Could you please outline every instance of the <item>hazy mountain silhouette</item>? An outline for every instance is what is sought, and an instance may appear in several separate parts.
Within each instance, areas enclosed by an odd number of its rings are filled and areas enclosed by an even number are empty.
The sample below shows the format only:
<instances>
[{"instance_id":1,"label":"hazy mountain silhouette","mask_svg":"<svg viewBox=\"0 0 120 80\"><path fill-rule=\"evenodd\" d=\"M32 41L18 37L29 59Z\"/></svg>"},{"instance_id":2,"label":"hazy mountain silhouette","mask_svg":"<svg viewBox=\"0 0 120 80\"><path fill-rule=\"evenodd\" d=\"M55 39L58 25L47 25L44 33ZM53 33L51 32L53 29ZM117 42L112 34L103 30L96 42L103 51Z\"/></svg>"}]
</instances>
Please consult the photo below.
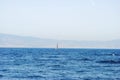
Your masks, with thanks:
<instances>
[{"instance_id":1,"label":"hazy mountain silhouette","mask_svg":"<svg viewBox=\"0 0 120 80\"><path fill-rule=\"evenodd\" d=\"M32 37L25 36L21 36L6 34L0 34L0 47L33 47L48 48L55 48L57 43L59 43L59 47L64 48L120 48L120 40L103 41L83 41L67 40L59 40L51 39L47 39Z\"/></svg>"}]
</instances>

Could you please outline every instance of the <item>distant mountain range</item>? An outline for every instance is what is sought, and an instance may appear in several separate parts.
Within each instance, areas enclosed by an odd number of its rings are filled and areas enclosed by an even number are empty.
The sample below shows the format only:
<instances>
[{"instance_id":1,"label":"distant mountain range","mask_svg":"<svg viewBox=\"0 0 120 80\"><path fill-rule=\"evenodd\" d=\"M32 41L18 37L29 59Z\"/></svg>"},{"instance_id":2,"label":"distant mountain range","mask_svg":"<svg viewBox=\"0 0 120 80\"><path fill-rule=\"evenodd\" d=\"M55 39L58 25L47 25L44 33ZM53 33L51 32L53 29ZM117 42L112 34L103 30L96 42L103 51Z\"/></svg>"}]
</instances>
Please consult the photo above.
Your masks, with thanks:
<instances>
[{"instance_id":1,"label":"distant mountain range","mask_svg":"<svg viewBox=\"0 0 120 80\"><path fill-rule=\"evenodd\" d=\"M56 48L56 44L58 43L60 48L116 48L120 49L120 40L103 41L83 41L67 40L63 40L47 39L37 38L35 37L21 36L6 34L0 34L0 47L28 47L43 48Z\"/></svg>"}]
</instances>

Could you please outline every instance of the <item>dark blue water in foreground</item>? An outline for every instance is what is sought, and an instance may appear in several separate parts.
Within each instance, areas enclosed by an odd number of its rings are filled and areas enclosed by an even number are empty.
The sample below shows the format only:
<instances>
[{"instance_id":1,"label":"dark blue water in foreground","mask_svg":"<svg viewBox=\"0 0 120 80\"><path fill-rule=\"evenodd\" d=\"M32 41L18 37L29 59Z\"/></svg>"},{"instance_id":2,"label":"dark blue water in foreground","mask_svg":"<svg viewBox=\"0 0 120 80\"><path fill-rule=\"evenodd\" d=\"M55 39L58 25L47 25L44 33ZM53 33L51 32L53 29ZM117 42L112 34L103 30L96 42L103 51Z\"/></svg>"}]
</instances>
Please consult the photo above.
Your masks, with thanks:
<instances>
[{"instance_id":1,"label":"dark blue water in foreground","mask_svg":"<svg viewBox=\"0 0 120 80\"><path fill-rule=\"evenodd\" d=\"M28 48L0 48L0 80L120 80L120 50L104 49L57 49L59 50L51 49L46 49Z\"/></svg>"}]
</instances>

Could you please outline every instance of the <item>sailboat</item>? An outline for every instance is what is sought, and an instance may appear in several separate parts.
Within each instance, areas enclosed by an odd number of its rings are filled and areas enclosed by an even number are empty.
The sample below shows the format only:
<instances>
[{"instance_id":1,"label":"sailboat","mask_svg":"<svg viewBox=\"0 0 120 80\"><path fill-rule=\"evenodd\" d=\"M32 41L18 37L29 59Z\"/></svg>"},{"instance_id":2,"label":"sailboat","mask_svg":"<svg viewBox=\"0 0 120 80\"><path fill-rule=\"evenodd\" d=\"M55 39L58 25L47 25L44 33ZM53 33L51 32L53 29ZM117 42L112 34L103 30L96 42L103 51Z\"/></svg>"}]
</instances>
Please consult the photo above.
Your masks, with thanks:
<instances>
[{"instance_id":1,"label":"sailboat","mask_svg":"<svg viewBox=\"0 0 120 80\"><path fill-rule=\"evenodd\" d=\"M58 46L58 44L57 42L56 49L60 48Z\"/></svg>"}]
</instances>

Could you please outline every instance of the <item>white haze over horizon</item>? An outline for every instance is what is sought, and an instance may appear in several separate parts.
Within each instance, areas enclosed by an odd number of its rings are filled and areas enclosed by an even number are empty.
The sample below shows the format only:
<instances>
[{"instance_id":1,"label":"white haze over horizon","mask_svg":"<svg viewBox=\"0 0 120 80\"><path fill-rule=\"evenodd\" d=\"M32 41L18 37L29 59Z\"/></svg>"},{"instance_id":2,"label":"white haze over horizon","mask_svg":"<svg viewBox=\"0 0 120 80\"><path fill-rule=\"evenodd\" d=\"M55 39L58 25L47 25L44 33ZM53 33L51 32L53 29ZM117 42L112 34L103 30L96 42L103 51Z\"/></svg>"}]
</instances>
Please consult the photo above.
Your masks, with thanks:
<instances>
[{"instance_id":1,"label":"white haze over horizon","mask_svg":"<svg viewBox=\"0 0 120 80\"><path fill-rule=\"evenodd\" d=\"M118 39L120 38L120 0L0 0L0 33L12 34L24 36L30 36L44 38L66 40L102 40L104 41Z\"/></svg>"}]
</instances>

